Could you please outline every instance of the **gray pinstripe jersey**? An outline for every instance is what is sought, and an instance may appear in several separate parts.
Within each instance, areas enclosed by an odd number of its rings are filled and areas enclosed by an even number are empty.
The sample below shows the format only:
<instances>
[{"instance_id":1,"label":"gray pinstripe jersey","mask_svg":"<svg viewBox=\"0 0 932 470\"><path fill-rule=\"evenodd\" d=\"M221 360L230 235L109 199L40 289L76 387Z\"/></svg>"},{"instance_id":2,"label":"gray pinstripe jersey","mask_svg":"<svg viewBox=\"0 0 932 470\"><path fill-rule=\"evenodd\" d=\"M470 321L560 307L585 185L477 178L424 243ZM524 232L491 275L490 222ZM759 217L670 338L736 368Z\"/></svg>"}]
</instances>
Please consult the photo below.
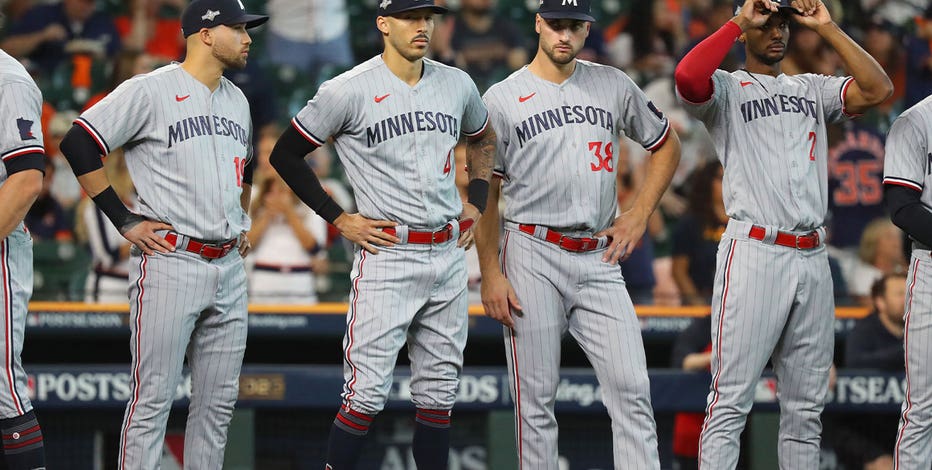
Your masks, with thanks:
<instances>
[{"instance_id":1,"label":"gray pinstripe jersey","mask_svg":"<svg viewBox=\"0 0 932 470\"><path fill-rule=\"evenodd\" d=\"M42 96L40 91L26 69L16 60L0 49L0 159L7 161L22 155L38 152L44 153L41 125ZM0 165L0 186L7 178L6 165Z\"/></svg>"},{"instance_id":2,"label":"gray pinstripe jersey","mask_svg":"<svg viewBox=\"0 0 932 470\"><path fill-rule=\"evenodd\" d=\"M461 133L470 136L482 133L488 121L488 114L475 85L466 73L428 59L424 59L424 71L421 80L412 88L389 70L379 55L322 85L316 94L292 121L295 128L316 145L322 145L331 135L352 186L360 214L369 218L391 220L415 228L437 228L462 213L462 204L455 186L453 151Z\"/></svg>"},{"instance_id":3,"label":"gray pinstripe jersey","mask_svg":"<svg viewBox=\"0 0 932 470\"><path fill-rule=\"evenodd\" d=\"M712 76L714 90L712 98L701 104L691 103L679 96L687 111L703 121L708 129L725 170L723 182L723 197L729 217L788 230L810 230L822 226L827 209L827 148L826 123L844 119L844 93L853 79L849 77L833 77L811 74L770 76L741 70L731 73L718 69Z\"/></svg>"},{"instance_id":4,"label":"gray pinstripe jersey","mask_svg":"<svg viewBox=\"0 0 932 470\"><path fill-rule=\"evenodd\" d=\"M894 123L887 136L884 165L884 183L908 187L921 193L920 199L923 205L932 210L932 97L928 97L902 113Z\"/></svg>"},{"instance_id":5,"label":"gray pinstripe jersey","mask_svg":"<svg viewBox=\"0 0 932 470\"><path fill-rule=\"evenodd\" d=\"M128 167L139 196L137 210L141 215L171 224L179 233L206 240L230 239L249 229L249 219L240 203L243 168L252 157L251 124L248 102L242 92L224 77L214 93L177 64L171 64L124 82L103 100L82 114L76 121L92 135L105 154L123 145Z\"/></svg>"},{"instance_id":6,"label":"gray pinstripe jersey","mask_svg":"<svg viewBox=\"0 0 932 470\"><path fill-rule=\"evenodd\" d=\"M560 85L538 78L525 67L489 89L484 96L498 140L495 173L503 178L504 219L518 223L536 224L557 228L598 231L609 226L616 216L617 196L614 155L619 145L618 135L626 135L652 151L662 146L669 132L669 122L627 75L615 68L579 60L572 76Z\"/></svg>"}]
</instances>

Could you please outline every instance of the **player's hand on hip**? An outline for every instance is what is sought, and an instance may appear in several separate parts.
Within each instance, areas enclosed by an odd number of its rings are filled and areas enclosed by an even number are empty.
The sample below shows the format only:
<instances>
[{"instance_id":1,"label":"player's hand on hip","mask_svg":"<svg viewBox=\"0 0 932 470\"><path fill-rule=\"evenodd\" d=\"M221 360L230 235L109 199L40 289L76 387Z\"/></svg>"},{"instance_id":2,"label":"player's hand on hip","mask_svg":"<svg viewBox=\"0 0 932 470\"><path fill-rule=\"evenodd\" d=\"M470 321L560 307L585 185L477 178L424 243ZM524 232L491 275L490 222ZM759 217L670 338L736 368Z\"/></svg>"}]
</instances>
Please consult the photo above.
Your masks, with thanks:
<instances>
[{"instance_id":1,"label":"player's hand on hip","mask_svg":"<svg viewBox=\"0 0 932 470\"><path fill-rule=\"evenodd\" d=\"M480 289L481 293L482 302L486 315L498 321L508 328L515 328L513 314L521 317L523 309L518 301L516 293L508 280L500 273L483 276Z\"/></svg>"},{"instance_id":2,"label":"player's hand on hip","mask_svg":"<svg viewBox=\"0 0 932 470\"><path fill-rule=\"evenodd\" d=\"M610 237L609 244L603 255L602 261L612 264L616 264L621 260L627 259L640 241L646 230L648 217L644 217L633 210L628 210L616 218L612 226L595 234L594 237L601 237L605 236Z\"/></svg>"},{"instance_id":3,"label":"player's hand on hip","mask_svg":"<svg viewBox=\"0 0 932 470\"><path fill-rule=\"evenodd\" d=\"M137 223L126 226L127 228L121 231L124 237L147 255L151 255L156 252L163 253L169 253L175 251L175 247L161 236L154 232L161 230L175 230L172 226L162 222L139 218L142 219Z\"/></svg>"},{"instance_id":4,"label":"player's hand on hip","mask_svg":"<svg viewBox=\"0 0 932 470\"><path fill-rule=\"evenodd\" d=\"M750 28L759 27L766 23L771 13L778 12L778 6L769 0L746 0L744 4L736 15L733 20L744 31Z\"/></svg>"},{"instance_id":5,"label":"player's hand on hip","mask_svg":"<svg viewBox=\"0 0 932 470\"><path fill-rule=\"evenodd\" d=\"M340 231L342 235L352 242L359 245L367 251L373 254L378 254L377 246L390 247L401 241L399 238L383 231L383 228L397 226L396 222L384 220L377 220L369 219L357 213L352 214L344 213L335 220L334 224Z\"/></svg>"},{"instance_id":6,"label":"player's hand on hip","mask_svg":"<svg viewBox=\"0 0 932 470\"><path fill-rule=\"evenodd\" d=\"M247 236L247 232L242 232L239 238L238 246L238 250L241 257L246 257L251 251L252 247L250 242Z\"/></svg>"},{"instance_id":7,"label":"player's hand on hip","mask_svg":"<svg viewBox=\"0 0 932 470\"><path fill-rule=\"evenodd\" d=\"M475 240L474 237L474 228L481 214L475 206L469 203L464 203L462 213L459 218L460 228L460 233L457 246L469 250L473 245Z\"/></svg>"}]
</instances>

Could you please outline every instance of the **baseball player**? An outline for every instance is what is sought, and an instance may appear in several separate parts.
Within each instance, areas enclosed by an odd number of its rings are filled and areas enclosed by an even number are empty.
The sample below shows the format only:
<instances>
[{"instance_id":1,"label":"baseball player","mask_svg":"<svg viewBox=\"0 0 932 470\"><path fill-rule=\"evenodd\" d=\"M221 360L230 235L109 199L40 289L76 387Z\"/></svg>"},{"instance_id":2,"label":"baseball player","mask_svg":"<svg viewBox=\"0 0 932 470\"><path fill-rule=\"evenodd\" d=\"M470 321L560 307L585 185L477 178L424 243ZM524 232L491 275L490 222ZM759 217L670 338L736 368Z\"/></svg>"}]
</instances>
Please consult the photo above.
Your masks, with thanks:
<instances>
[{"instance_id":1,"label":"baseball player","mask_svg":"<svg viewBox=\"0 0 932 470\"><path fill-rule=\"evenodd\" d=\"M735 17L690 51L675 70L677 93L689 112L705 123L724 168L723 197L729 220L719 246L712 304L712 381L700 443L700 469L734 469L739 456L739 440L760 374L770 358L777 378L781 415L778 449L779 464L782 469L818 469L821 427L820 416L827 393L834 338L834 306L832 280L825 247L823 225L827 207L827 165L826 124L862 112L890 96L893 85L878 64L834 23L826 7L819 0L746 0L739 3ZM781 62L786 52L790 21L814 30L837 51L852 77L832 77L810 74L788 76L781 73ZM746 67L732 73L716 69L737 39L746 45Z\"/></svg>"},{"instance_id":2,"label":"baseball player","mask_svg":"<svg viewBox=\"0 0 932 470\"><path fill-rule=\"evenodd\" d=\"M384 53L323 84L313 99L299 112L274 149L269 161L301 199L357 246L355 251L344 348L344 385L342 405L332 425L326 468L340 470L353 468L374 416L383 409L391 384L392 372L400 349L407 342L412 371L411 396L417 408L413 452L418 469L447 469L451 412L455 400L467 332L467 275L464 251L474 242L471 226L485 207L494 156L495 134L488 125L488 113L472 80L462 71L424 58L434 27L434 15L447 11L430 0L384 0L379 5L376 24L384 42ZM332 137L358 202L359 214L347 214L328 196L302 157ZM466 153L470 176L467 204L462 202L456 187L453 150L461 135L468 138Z\"/></svg>"},{"instance_id":3,"label":"baseball player","mask_svg":"<svg viewBox=\"0 0 932 470\"><path fill-rule=\"evenodd\" d=\"M912 254L906 282L905 321L904 342L907 386L894 453L895 467L900 470L927 468L932 457L932 384L929 378L929 361L932 356L932 339L929 328L932 310L932 260L929 255L932 244L932 213L929 208L932 204L932 97L928 97L901 114L893 124L886 141L883 182L887 208L894 223L905 231L912 240Z\"/></svg>"},{"instance_id":4,"label":"baseball player","mask_svg":"<svg viewBox=\"0 0 932 470\"><path fill-rule=\"evenodd\" d=\"M595 369L612 422L614 468L659 469L656 428L651 407L649 381L639 324L618 261L631 251L645 232L647 221L669 183L680 158L679 140L665 117L627 75L617 69L575 59L589 34L592 21L590 1L542 0L534 26L540 37L538 51L531 63L489 89L484 96L498 140L494 174L498 177L491 189L487 212L480 222L477 239L482 277L482 301L488 315L503 323L506 356L515 407L518 456L521 470L559 470L557 424L553 407L558 385L562 335L568 331L577 340ZM625 134L653 153L644 187L628 211L617 217L616 152ZM504 238L499 256L500 224L498 206L500 194L504 196Z\"/></svg>"},{"instance_id":5,"label":"baseball player","mask_svg":"<svg viewBox=\"0 0 932 470\"><path fill-rule=\"evenodd\" d=\"M2 333L3 364L0 368L0 429L7 468L14 469L45 469L43 436L27 394L27 377L22 365L21 357L28 303L32 293L33 281L33 263L32 240L23 222L24 216L39 194L42 187L45 156L40 121L42 102L41 92L23 66L4 51L0 49L0 157L4 165L0 165L0 300L0 310L3 314Z\"/></svg>"},{"instance_id":6,"label":"baseball player","mask_svg":"<svg viewBox=\"0 0 932 470\"><path fill-rule=\"evenodd\" d=\"M181 24L187 47L186 60L128 80L78 118L60 146L82 186L128 241L134 244L129 264L132 371L132 393L123 419L118 468L158 468L167 419L186 357L191 370L192 394L185 434L184 459L185 468L220 469L223 463L226 433L238 393L238 379L246 343L247 317L246 275L242 258L250 246L242 234L249 229L248 207L252 177L251 125L248 104L242 92L221 75L225 68L244 68L251 40L246 29L264 23L268 17L247 14L239 0L193 0L182 13ZM137 213L131 213L120 200L102 169L100 157L121 146L138 196Z\"/></svg>"}]
</instances>

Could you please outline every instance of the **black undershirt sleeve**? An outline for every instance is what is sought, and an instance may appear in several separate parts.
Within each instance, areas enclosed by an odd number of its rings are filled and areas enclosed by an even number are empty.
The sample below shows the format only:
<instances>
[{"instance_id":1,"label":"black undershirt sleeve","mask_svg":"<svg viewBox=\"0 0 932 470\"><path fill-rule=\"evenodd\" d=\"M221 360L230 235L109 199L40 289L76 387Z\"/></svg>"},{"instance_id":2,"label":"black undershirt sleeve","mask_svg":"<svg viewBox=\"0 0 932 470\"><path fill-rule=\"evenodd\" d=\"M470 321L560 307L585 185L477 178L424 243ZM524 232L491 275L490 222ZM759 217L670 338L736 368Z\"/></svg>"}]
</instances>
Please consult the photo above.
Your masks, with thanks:
<instances>
[{"instance_id":1,"label":"black undershirt sleeve","mask_svg":"<svg viewBox=\"0 0 932 470\"><path fill-rule=\"evenodd\" d=\"M920 199L921 193L913 189L897 185L886 184L884 187L885 205L893 223L907 233L911 238L920 242L928 247L932 247L932 210L923 205Z\"/></svg>"},{"instance_id":2,"label":"black undershirt sleeve","mask_svg":"<svg viewBox=\"0 0 932 470\"><path fill-rule=\"evenodd\" d=\"M295 128L289 126L278 140L270 156L270 163L300 199L328 222L332 224L344 211L322 187L318 178L304 160L305 156L318 147L306 139Z\"/></svg>"}]
</instances>

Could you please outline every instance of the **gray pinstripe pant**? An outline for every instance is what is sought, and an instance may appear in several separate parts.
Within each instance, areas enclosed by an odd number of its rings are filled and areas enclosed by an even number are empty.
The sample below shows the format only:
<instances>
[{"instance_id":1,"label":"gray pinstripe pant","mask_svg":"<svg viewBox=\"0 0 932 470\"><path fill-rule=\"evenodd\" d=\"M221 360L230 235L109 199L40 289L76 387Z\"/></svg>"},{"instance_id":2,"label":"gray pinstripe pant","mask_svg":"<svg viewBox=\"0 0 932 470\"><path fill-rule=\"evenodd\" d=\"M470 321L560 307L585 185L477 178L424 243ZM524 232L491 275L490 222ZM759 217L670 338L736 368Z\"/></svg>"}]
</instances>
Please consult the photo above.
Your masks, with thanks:
<instances>
[{"instance_id":1,"label":"gray pinstripe pant","mask_svg":"<svg viewBox=\"0 0 932 470\"><path fill-rule=\"evenodd\" d=\"M22 365L21 359L27 310L33 287L33 263L32 240L21 224L6 239L0 240L0 309L3 313L3 320L0 329L3 335L0 350L5 352L0 370L0 418L10 418L20 416L31 410L32 406L27 393L27 376Z\"/></svg>"},{"instance_id":2,"label":"gray pinstripe pant","mask_svg":"<svg viewBox=\"0 0 932 470\"><path fill-rule=\"evenodd\" d=\"M357 248L351 277L352 283L346 333L344 337L344 383L343 404L351 409L367 414L376 414L384 408L392 382L392 375L400 349L407 343L412 374L410 388L413 403L420 408L445 410L454 407L468 329L467 276L464 250L456 246L455 238L443 244L425 245L405 244L379 250L379 254L373 255Z\"/></svg>"},{"instance_id":3,"label":"gray pinstripe pant","mask_svg":"<svg viewBox=\"0 0 932 470\"><path fill-rule=\"evenodd\" d=\"M834 349L834 303L832 278L824 246L809 251L768 244L748 238L749 224L731 220L719 246L712 306L712 382L700 444L700 468L704 470L735 469L739 456L739 438L754 399L755 388L768 359L772 359L777 382L777 395L781 409L778 444L779 466L784 470L818 469L821 426L820 415L827 397L829 373Z\"/></svg>"},{"instance_id":4,"label":"gray pinstripe pant","mask_svg":"<svg viewBox=\"0 0 932 470\"><path fill-rule=\"evenodd\" d=\"M650 390L640 326L618 265L601 262L604 249L583 253L572 253L518 231L507 230L501 256L505 274L511 283L523 308L523 315L515 318L515 329L504 329L507 360L516 413L517 444L521 470L558 470L558 431L554 405L559 379L562 337L568 330L583 349L594 368L602 390L602 398L612 422L614 465L616 469L659 469L658 444L650 400Z\"/></svg>"},{"instance_id":5,"label":"gray pinstripe pant","mask_svg":"<svg viewBox=\"0 0 932 470\"><path fill-rule=\"evenodd\" d=\"M184 468L199 469L218 469L222 467L228 427L238 394L238 382L247 336L247 309L246 276L242 258L235 250L221 259L206 260L195 254L179 250L171 254L141 255L135 249L130 261L130 319L133 387L122 426L119 463L121 469L158 469L169 412L181 378L183 362L186 356L191 370L192 392L185 434Z\"/></svg>"},{"instance_id":6,"label":"gray pinstripe pant","mask_svg":"<svg viewBox=\"0 0 932 470\"><path fill-rule=\"evenodd\" d=\"M905 305L905 331L904 338L907 385L906 395L903 405L894 455L897 470L929 469L932 458L932 379L929 372L932 361L932 261L929 250L913 249L908 275Z\"/></svg>"}]
</instances>

